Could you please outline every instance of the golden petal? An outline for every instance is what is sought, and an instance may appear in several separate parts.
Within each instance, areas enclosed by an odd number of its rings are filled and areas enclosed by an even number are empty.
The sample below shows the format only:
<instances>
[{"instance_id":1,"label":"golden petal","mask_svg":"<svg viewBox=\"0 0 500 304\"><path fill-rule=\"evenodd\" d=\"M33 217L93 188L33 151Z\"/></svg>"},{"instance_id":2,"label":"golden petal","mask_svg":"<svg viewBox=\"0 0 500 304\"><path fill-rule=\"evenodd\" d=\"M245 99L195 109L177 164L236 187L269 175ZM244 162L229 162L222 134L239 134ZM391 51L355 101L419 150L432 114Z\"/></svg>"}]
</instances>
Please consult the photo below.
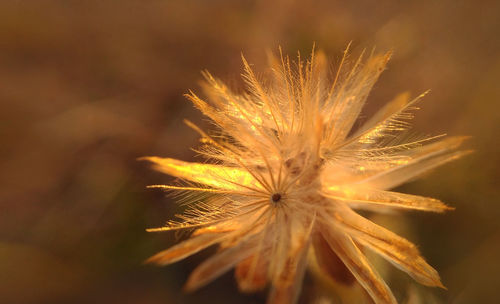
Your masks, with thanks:
<instances>
[{"instance_id":1,"label":"golden petal","mask_svg":"<svg viewBox=\"0 0 500 304\"><path fill-rule=\"evenodd\" d=\"M430 286L444 287L440 280L438 272L425 261L420 254L416 246L407 240L357 214L349 208L345 207L334 216L338 227L346 231L356 240L379 254L398 268L407 273L418 282L425 285Z\"/></svg>"},{"instance_id":2,"label":"golden petal","mask_svg":"<svg viewBox=\"0 0 500 304\"><path fill-rule=\"evenodd\" d=\"M230 190L247 190L245 186L250 187L254 185L254 179L251 174L245 170L235 167L230 167L219 165L187 162L170 158L150 157L145 157L140 159L147 160L155 164L155 169L164 173L193 182L203 184L217 189Z\"/></svg>"},{"instance_id":3,"label":"golden petal","mask_svg":"<svg viewBox=\"0 0 500 304\"><path fill-rule=\"evenodd\" d=\"M334 101L331 109L327 115L327 123L332 123L330 129L332 132L328 138L327 146L334 146L345 139L359 115L369 93L372 87L384 69L388 61L391 56L390 52L383 54L369 57L365 64L359 69L362 57L361 55L351 72L344 81L342 86L333 95Z\"/></svg>"},{"instance_id":4,"label":"golden petal","mask_svg":"<svg viewBox=\"0 0 500 304\"><path fill-rule=\"evenodd\" d=\"M310 222L294 221L289 224L293 232L293 235L290 241L290 246L284 256L271 256L271 263L275 263L279 260L284 260L283 267L277 269L278 273L272 279L272 289L269 295L267 303L274 304L296 303L301 290L301 286L307 263L307 257L311 242L311 236L313 227L315 227L316 220L314 216Z\"/></svg>"},{"instance_id":5,"label":"golden petal","mask_svg":"<svg viewBox=\"0 0 500 304\"><path fill-rule=\"evenodd\" d=\"M337 282L341 283L345 285L350 285L354 282L355 278L349 270L339 258L332 250L327 242L323 236L320 232L316 232L313 237L312 243L314 248L314 252L316 257L316 261L321 271Z\"/></svg>"},{"instance_id":6,"label":"golden petal","mask_svg":"<svg viewBox=\"0 0 500 304\"><path fill-rule=\"evenodd\" d=\"M272 226L273 228L268 231L274 233L270 236L274 238L271 249L270 256L271 263L269 271L272 277L273 282L278 280L280 274L286 266L287 258L292 246L292 232L289 221L284 213L278 210L275 217L275 222Z\"/></svg>"},{"instance_id":7,"label":"golden petal","mask_svg":"<svg viewBox=\"0 0 500 304\"><path fill-rule=\"evenodd\" d=\"M253 255L247 258L238 264L235 270L235 277L237 281L238 285L240 291L245 292L254 292L263 289L267 285L268 279L268 270L269 264L268 257L265 256L266 253L261 252Z\"/></svg>"},{"instance_id":8,"label":"golden petal","mask_svg":"<svg viewBox=\"0 0 500 304\"><path fill-rule=\"evenodd\" d=\"M411 180L428 171L440 165L457 159L472 152L473 151L461 151L446 153L456 148L467 137L453 137L438 142L415 149L413 149L407 152L413 159L400 165L374 175L361 182L360 184L366 185L371 188L382 189L391 189Z\"/></svg>"},{"instance_id":9,"label":"golden petal","mask_svg":"<svg viewBox=\"0 0 500 304\"><path fill-rule=\"evenodd\" d=\"M356 278L369 294L376 304L397 304L397 302L388 286L376 271L374 270L369 262L364 255L349 236L339 231L335 231L331 228L324 226L321 230L326 240L332 249Z\"/></svg>"},{"instance_id":10,"label":"golden petal","mask_svg":"<svg viewBox=\"0 0 500 304\"><path fill-rule=\"evenodd\" d=\"M279 280L273 282L272 288L267 300L267 304L292 304L297 302L301 290L303 278L304 277L307 264L307 256L310 242L305 242L302 247L297 248L297 252L290 253L286 260L285 266L279 276Z\"/></svg>"},{"instance_id":11,"label":"golden petal","mask_svg":"<svg viewBox=\"0 0 500 304\"><path fill-rule=\"evenodd\" d=\"M155 263L161 265L167 265L179 261L204 249L210 246L219 242L223 241L227 234L223 233L213 233L209 234L204 234L193 237L174 246L166 250L160 252L145 261L148 263Z\"/></svg>"},{"instance_id":12,"label":"golden petal","mask_svg":"<svg viewBox=\"0 0 500 304\"><path fill-rule=\"evenodd\" d=\"M335 186L325 187L324 193L327 197L345 202L351 207L355 209L361 209L379 212L389 211L395 209L407 209L436 212L442 212L453 209L442 202L436 199L420 196L388 191L374 189L362 187L351 187L347 186L343 187Z\"/></svg>"},{"instance_id":13,"label":"golden petal","mask_svg":"<svg viewBox=\"0 0 500 304\"><path fill-rule=\"evenodd\" d=\"M403 111L408 105L410 96L408 92L405 92L398 95L392 100L385 105L363 125L357 133L351 137L356 138L362 136L370 136L369 132L376 132L375 128L382 124L393 116Z\"/></svg>"},{"instance_id":14,"label":"golden petal","mask_svg":"<svg viewBox=\"0 0 500 304\"><path fill-rule=\"evenodd\" d=\"M240 262L255 253L256 237L253 237L248 240L243 241L233 247L227 248L222 251L217 253L198 266L191 274L188 279L184 288L187 291L193 291L209 283L232 268Z\"/></svg>"}]
</instances>

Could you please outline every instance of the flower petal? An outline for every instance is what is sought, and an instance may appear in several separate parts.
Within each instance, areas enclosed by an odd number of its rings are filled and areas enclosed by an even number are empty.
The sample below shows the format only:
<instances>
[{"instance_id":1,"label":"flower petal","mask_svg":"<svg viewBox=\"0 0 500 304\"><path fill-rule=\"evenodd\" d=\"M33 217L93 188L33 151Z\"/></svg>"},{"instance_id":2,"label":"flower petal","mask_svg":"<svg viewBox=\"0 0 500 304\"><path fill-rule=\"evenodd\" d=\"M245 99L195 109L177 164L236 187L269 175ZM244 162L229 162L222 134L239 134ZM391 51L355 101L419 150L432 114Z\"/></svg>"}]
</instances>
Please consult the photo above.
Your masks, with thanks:
<instances>
[{"instance_id":1,"label":"flower petal","mask_svg":"<svg viewBox=\"0 0 500 304\"><path fill-rule=\"evenodd\" d=\"M290 282L289 284L281 285L274 285L269 295L267 302L269 304L276 304L280 303L287 304L292 304L297 302L299 295L301 291L303 278L304 277L307 264L307 254L309 245L302 248L295 256L289 259L289 263L290 267L287 267L287 271L283 275L283 279Z\"/></svg>"},{"instance_id":2,"label":"flower petal","mask_svg":"<svg viewBox=\"0 0 500 304\"><path fill-rule=\"evenodd\" d=\"M212 233L208 234L204 234L193 237L174 246L166 250L160 252L150 258L145 262L149 263L155 263L161 265L167 265L179 261L204 249L212 245L222 241L228 235L225 233Z\"/></svg>"},{"instance_id":3,"label":"flower petal","mask_svg":"<svg viewBox=\"0 0 500 304\"><path fill-rule=\"evenodd\" d=\"M460 151L447 153L460 145L467 137L452 137L438 142L407 151L405 154L411 157L412 159L388 170L383 171L368 178L360 182L359 184L367 185L371 188L382 189L391 189L411 180L428 171L440 165L457 159L472 152L470 151Z\"/></svg>"},{"instance_id":4,"label":"flower petal","mask_svg":"<svg viewBox=\"0 0 500 304\"><path fill-rule=\"evenodd\" d=\"M375 136L385 129L384 124L393 117L402 112L409 104L409 93L405 92L398 95L384 106L362 126L351 138L356 138L363 137L366 139Z\"/></svg>"},{"instance_id":5,"label":"flower petal","mask_svg":"<svg viewBox=\"0 0 500 304\"><path fill-rule=\"evenodd\" d=\"M397 303L391 291L387 285L377 272L374 270L365 256L348 235L333 229L325 225L321 230L323 235L331 248L337 255L365 289L374 301L377 304L395 304Z\"/></svg>"},{"instance_id":6,"label":"flower petal","mask_svg":"<svg viewBox=\"0 0 500 304\"><path fill-rule=\"evenodd\" d=\"M260 252L253 255L247 258L238 264L235 270L235 275L238 285L240 291L249 293L257 291L263 289L266 285L268 281L268 272L267 272L269 265L268 257L264 256L269 253Z\"/></svg>"},{"instance_id":7,"label":"flower petal","mask_svg":"<svg viewBox=\"0 0 500 304\"><path fill-rule=\"evenodd\" d=\"M233 247L227 248L222 251L217 253L210 258L206 260L193 271L189 277L184 289L187 291L193 291L207 284L229 270L243 260L255 253L255 247L258 239L254 236L249 239L241 242Z\"/></svg>"},{"instance_id":8,"label":"flower petal","mask_svg":"<svg viewBox=\"0 0 500 304\"><path fill-rule=\"evenodd\" d=\"M301 239L298 247L294 247L294 251L288 253L288 255L285 259L285 265L281 270L278 277L273 280L272 289L267 300L267 304L283 304L296 303L301 290L303 278L304 277L307 264L307 256L310 243L310 228L305 237Z\"/></svg>"},{"instance_id":9,"label":"flower petal","mask_svg":"<svg viewBox=\"0 0 500 304\"><path fill-rule=\"evenodd\" d=\"M271 229L267 229L274 234L271 235L274 239L274 243L273 241L270 254L270 268L269 270L273 283L279 280L279 277L283 270L286 266L287 259L289 254L292 250L292 234L291 219L287 217L282 210L277 210L275 217L275 221Z\"/></svg>"},{"instance_id":10,"label":"flower petal","mask_svg":"<svg viewBox=\"0 0 500 304\"><path fill-rule=\"evenodd\" d=\"M351 285L355 279L350 271L333 251L328 243L320 232L316 232L313 236L312 244L313 244L316 261L321 271L337 282L342 283L346 285Z\"/></svg>"},{"instance_id":11,"label":"flower petal","mask_svg":"<svg viewBox=\"0 0 500 304\"><path fill-rule=\"evenodd\" d=\"M340 143L345 139L359 115L369 93L372 87L384 69L388 61L391 56L390 52L380 55L371 56L360 69L361 57L343 83L332 96L334 100L331 109L326 109L326 122L333 125L329 128L331 132L327 137L326 147L332 147Z\"/></svg>"},{"instance_id":12,"label":"flower petal","mask_svg":"<svg viewBox=\"0 0 500 304\"><path fill-rule=\"evenodd\" d=\"M164 173L193 182L203 184L217 189L232 190L247 190L245 186L250 187L255 184L254 179L251 174L241 168L210 164L206 164L187 162L169 158L151 157L145 157L140 159L147 160L155 164L155 169Z\"/></svg>"},{"instance_id":13,"label":"flower petal","mask_svg":"<svg viewBox=\"0 0 500 304\"><path fill-rule=\"evenodd\" d=\"M236 269L235 274L238 284L239 290L246 292L251 292L263 288L267 283L270 271L270 260L271 260L277 244L281 244L285 234L285 243L288 244L286 234L280 233L282 230L278 231L277 228L280 222L283 226L280 228L284 228L288 231L286 225L278 220L275 223L276 216L270 215L262 225L263 228L258 237L258 241L255 249L256 253L239 264ZM278 219L283 219L281 215ZM274 268L277 263L273 263Z\"/></svg>"},{"instance_id":14,"label":"flower petal","mask_svg":"<svg viewBox=\"0 0 500 304\"><path fill-rule=\"evenodd\" d=\"M425 211L440 212L453 209L442 202L436 199L420 196L388 191L373 189L362 187L347 187L331 186L324 190L325 196L337 200L344 201L351 207L355 209L361 209L379 212L390 211L394 209L408 209Z\"/></svg>"},{"instance_id":15,"label":"flower petal","mask_svg":"<svg viewBox=\"0 0 500 304\"><path fill-rule=\"evenodd\" d=\"M408 274L418 282L425 285L430 286L444 287L440 280L438 272L425 261L420 254L416 246L407 240L357 214L345 205L343 208L339 206L339 211L334 213L335 223L342 229L346 231L357 241L368 247L385 258L395 266Z\"/></svg>"}]
</instances>

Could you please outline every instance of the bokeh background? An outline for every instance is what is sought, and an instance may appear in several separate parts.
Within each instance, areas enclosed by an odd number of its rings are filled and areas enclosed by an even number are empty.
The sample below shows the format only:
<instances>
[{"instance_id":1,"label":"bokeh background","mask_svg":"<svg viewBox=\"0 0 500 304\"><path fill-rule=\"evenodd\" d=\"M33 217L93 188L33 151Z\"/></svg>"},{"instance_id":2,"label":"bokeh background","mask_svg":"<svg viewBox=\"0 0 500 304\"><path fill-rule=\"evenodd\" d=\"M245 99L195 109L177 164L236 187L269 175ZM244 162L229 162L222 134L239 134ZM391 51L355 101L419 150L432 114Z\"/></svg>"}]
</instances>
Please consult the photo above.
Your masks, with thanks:
<instances>
[{"instance_id":1,"label":"bokeh background","mask_svg":"<svg viewBox=\"0 0 500 304\"><path fill-rule=\"evenodd\" d=\"M379 217L378 221L416 242L430 263L439 270L448 291L419 287L403 274L381 265L398 298L408 303L492 303L498 300L500 258L500 153L499 149L500 97L500 1L437 1L323 1L143 0L58 0L16 1L2 0L0 8L0 303L263 303L265 294L239 295L231 272L194 294L182 294L181 288L189 272L214 249L210 249L177 264L163 268L142 264L146 258L176 242L175 234L149 234L144 229L161 225L179 210L175 202L160 191L144 189L147 184L168 183L172 178L153 171L137 158L147 154L194 160L195 153L188 149L197 145L198 136L181 122L185 117L205 127L207 123L182 95L190 89L199 90L200 71L206 69L240 88L241 51L261 72L265 66L266 51L282 46L285 52L295 55L297 51L308 54L314 41L335 62L339 61L342 51L351 40L354 55L363 49L394 50L394 56L370 97L365 113L369 113L401 91L410 90L414 95L430 89L415 120L415 129L425 134L472 135L466 146L477 151L472 155L442 167L420 180L400 187L400 191L436 197L452 204L457 210L444 215L409 213L391 217ZM306 303L330 303L328 299L338 300L328 285L308 273L300 302Z\"/></svg>"}]
</instances>

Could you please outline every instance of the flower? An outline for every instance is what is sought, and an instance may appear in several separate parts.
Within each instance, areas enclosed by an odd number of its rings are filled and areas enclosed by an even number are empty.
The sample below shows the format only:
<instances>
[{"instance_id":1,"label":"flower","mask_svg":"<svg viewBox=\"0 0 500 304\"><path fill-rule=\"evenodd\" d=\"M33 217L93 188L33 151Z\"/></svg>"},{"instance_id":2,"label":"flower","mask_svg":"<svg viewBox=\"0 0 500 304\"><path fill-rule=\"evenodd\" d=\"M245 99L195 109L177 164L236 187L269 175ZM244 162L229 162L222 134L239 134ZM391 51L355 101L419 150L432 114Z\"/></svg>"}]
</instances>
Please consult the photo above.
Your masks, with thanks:
<instances>
[{"instance_id":1,"label":"flower","mask_svg":"<svg viewBox=\"0 0 500 304\"><path fill-rule=\"evenodd\" d=\"M335 257L343 263L376 303L397 303L392 292L365 256L364 248L374 251L423 285L443 287L437 272L422 257L414 244L358 214L354 210L384 212L397 209L442 212L452 209L437 199L388 191L439 165L463 156L469 151L455 151L466 137L405 139L416 103L423 95L411 100L408 93L399 95L359 128L353 128L370 91L389 60L391 53L362 55L346 70L348 47L335 74L328 77L326 56L313 50L310 59L293 62L280 52L280 56L271 58L271 77L265 82L258 80L247 61L243 58L246 92L239 94L233 92L219 80L204 72L209 103L191 92L186 96L217 126L217 132L209 135L190 122L186 123L201 134L202 147L197 151L208 158L208 163L194 163L168 158L146 157L160 171L183 180L181 185L155 185L150 187L178 191L189 205L180 222L170 221L163 227L148 230L159 231L191 229L192 233L188 239L151 257L148 261L163 265L176 262L215 244L219 245L219 251L196 268L187 281L186 290L196 290L234 267L240 291L253 292L271 284L269 303L293 303L297 299L309 256L314 254L320 267L328 269L328 257Z\"/></svg>"}]
</instances>

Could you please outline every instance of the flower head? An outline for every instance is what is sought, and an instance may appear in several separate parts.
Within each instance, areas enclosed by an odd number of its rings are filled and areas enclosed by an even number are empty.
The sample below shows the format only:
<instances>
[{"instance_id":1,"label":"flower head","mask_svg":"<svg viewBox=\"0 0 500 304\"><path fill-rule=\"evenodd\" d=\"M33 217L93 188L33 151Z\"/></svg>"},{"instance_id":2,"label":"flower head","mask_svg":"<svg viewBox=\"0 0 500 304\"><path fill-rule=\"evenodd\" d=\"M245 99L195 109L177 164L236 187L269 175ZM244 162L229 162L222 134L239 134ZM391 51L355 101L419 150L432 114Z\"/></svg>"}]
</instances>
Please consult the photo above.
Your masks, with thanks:
<instances>
[{"instance_id":1,"label":"flower head","mask_svg":"<svg viewBox=\"0 0 500 304\"><path fill-rule=\"evenodd\" d=\"M248 293L271 285L269 303L291 303L297 299L309 256L314 254L320 267L328 270L330 256L341 261L376 303L396 303L392 292L365 256L363 248L371 249L423 285L443 287L438 274L421 256L414 244L354 212L359 209L381 212L396 209L407 209L441 212L451 209L436 199L388 191L424 172L468 153L455 151L465 137L404 139L416 102L421 98L410 99L408 94L399 95L359 128L353 127L372 87L392 54L361 55L348 70L345 66L347 49L337 71L329 77L325 56L318 51L305 61L300 58L295 62L281 55L271 59L271 77L265 82L258 80L247 61L243 58L246 93L236 94L219 80L206 73L208 101L204 101L192 92L186 96L218 127L213 134L206 133L191 123L186 123L201 134L203 144L199 151L209 159L208 163L193 163L168 158L146 157L161 171L185 181L180 185L159 185L153 186L181 192L188 203L188 210L180 216L181 221L168 221L165 227L149 229L155 231L191 229L192 233L188 239L152 257L148 261L164 265L180 260L217 243L219 251L196 268L188 280L186 289L193 290L202 286L234 267L239 288Z\"/></svg>"}]
</instances>

